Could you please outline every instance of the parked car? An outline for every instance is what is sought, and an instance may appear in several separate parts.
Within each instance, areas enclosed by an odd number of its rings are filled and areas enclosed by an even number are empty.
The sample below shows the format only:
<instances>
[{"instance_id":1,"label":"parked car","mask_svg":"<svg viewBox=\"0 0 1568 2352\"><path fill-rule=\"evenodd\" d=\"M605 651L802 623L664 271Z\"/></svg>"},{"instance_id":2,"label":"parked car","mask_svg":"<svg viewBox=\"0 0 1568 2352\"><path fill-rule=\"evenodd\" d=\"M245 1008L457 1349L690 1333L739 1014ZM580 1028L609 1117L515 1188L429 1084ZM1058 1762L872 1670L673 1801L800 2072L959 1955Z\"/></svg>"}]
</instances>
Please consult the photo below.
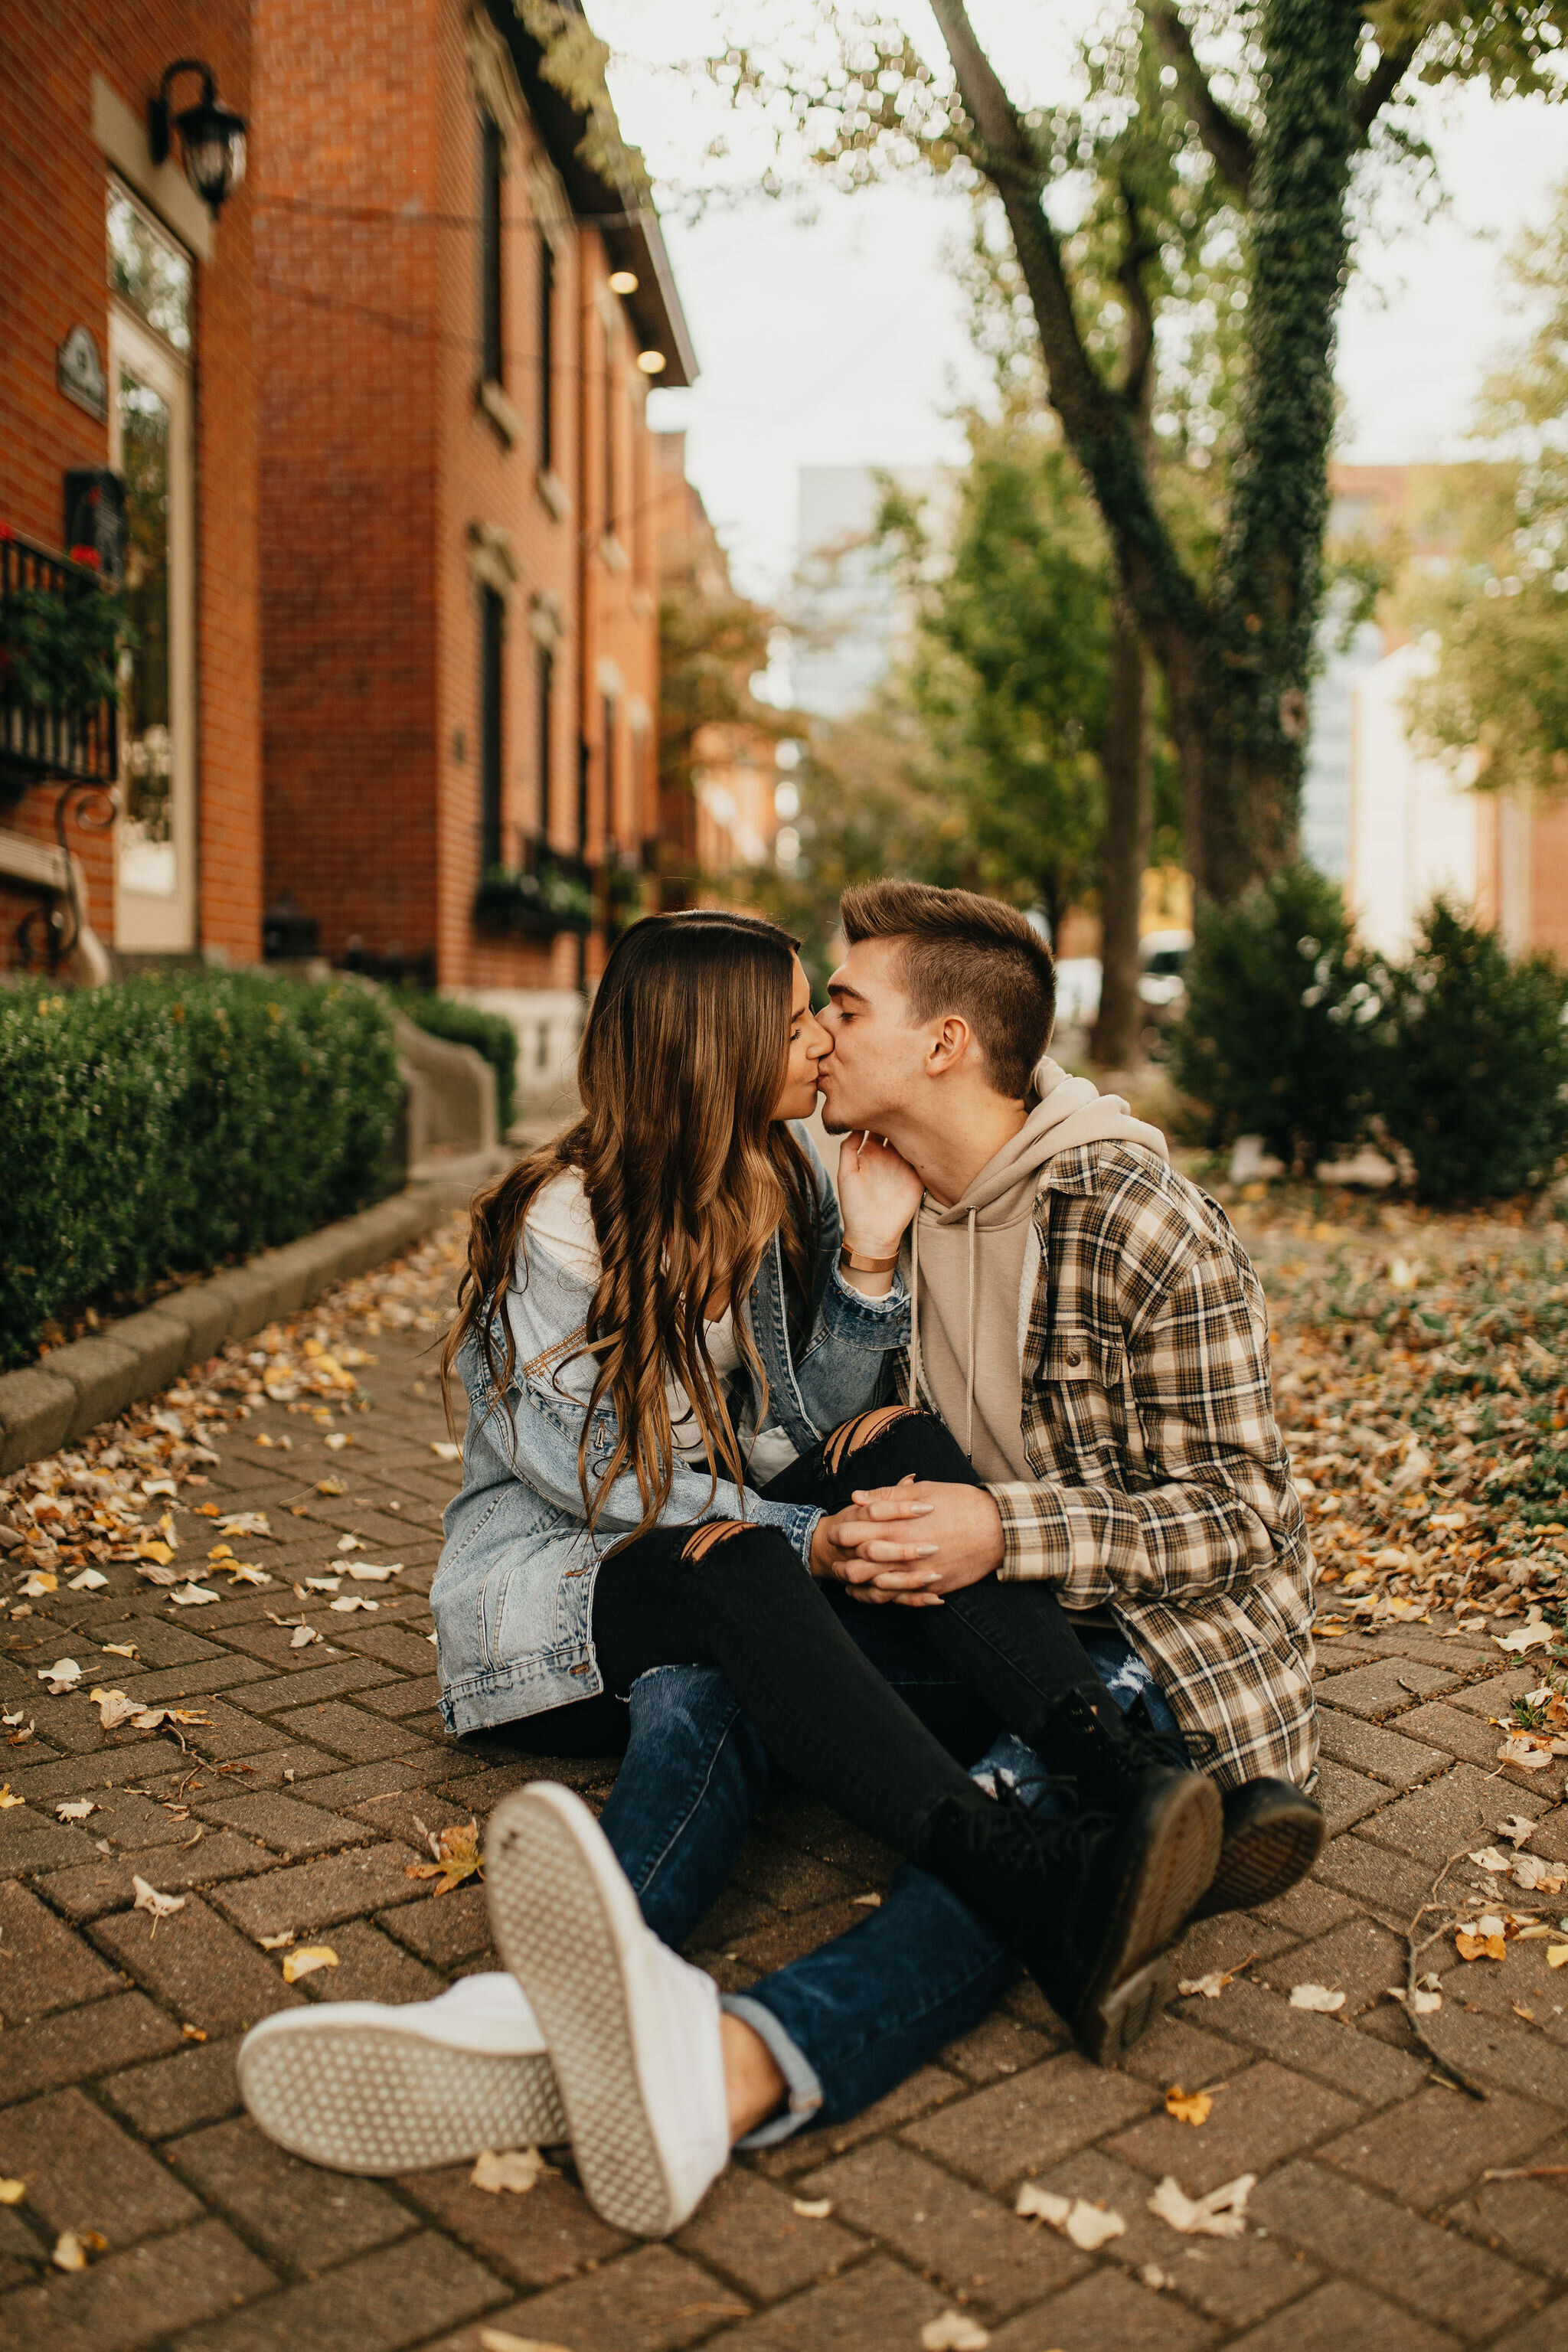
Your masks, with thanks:
<instances>
[{"instance_id":1,"label":"parked car","mask_svg":"<svg viewBox=\"0 0 1568 2352\"><path fill-rule=\"evenodd\" d=\"M1147 933L1139 943L1139 994L1156 1024L1163 1025L1177 1018L1186 1003L1184 967L1193 946L1193 933L1188 930L1169 929Z\"/></svg>"}]
</instances>

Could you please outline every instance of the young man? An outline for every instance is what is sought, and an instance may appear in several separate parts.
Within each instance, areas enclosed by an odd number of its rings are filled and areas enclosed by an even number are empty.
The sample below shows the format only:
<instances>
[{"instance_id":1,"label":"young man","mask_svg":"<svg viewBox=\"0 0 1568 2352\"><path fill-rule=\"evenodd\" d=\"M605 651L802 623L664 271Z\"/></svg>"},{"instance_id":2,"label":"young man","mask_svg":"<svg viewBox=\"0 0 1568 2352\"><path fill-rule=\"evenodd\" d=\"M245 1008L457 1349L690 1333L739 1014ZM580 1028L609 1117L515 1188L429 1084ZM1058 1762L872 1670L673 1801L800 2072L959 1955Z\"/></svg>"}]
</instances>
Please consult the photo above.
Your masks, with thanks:
<instances>
[{"instance_id":1,"label":"young man","mask_svg":"<svg viewBox=\"0 0 1568 2352\"><path fill-rule=\"evenodd\" d=\"M1169 1167L1160 1134L1040 1057L1052 1015L1049 954L1014 911L968 895L884 882L846 895L847 959L829 984L834 1052L822 1069L829 1127L884 1135L922 1177L925 1200L900 1253L912 1323L897 1404L830 1440L827 1455L867 1484L824 1517L813 1558L868 1607L848 1612L858 1639L915 1707L972 1757L1000 1727L977 1717L921 1643L919 1615L990 1578L1048 1583L1071 1630L1060 1707L1015 1718L1036 1752L1003 1733L975 1769L1045 1812L1091 1823L1157 1761L1196 1759L1222 1786L1226 1836L1215 1882L1194 1916L1269 1899L1310 1866L1322 1822L1304 1792L1313 1769L1310 1550L1268 1398L1266 1317L1257 1280L1222 1213ZM489 1885L497 1942L541 2011L544 2035L508 1979L484 1979L418 2011L310 2019L318 2097L334 2099L332 2131L300 2129L299 2105L268 2089L306 2030L287 2017L257 2031L241 2065L252 2105L300 2151L353 2164L388 2132L358 2122L366 2034L400 2052L398 2162L447 2161L502 2107L552 2116L557 2083L586 2186L605 2216L653 2235L683 2219L740 2138L757 2145L855 2112L984 2016L1016 1974L1016 1960L956 1895L910 1868L865 1926L726 2001L672 1952L721 1890L768 1781L767 1756L718 1675L672 1669L633 1688L631 1747L601 1830L567 1792L543 1784L507 1801L491 1822ZM933 1554L917 1567L895 1563L889 1518L914 1495ZM921 1457L942 1475L882 1485L878 1467Z\"/></svg>"}]
</instances>

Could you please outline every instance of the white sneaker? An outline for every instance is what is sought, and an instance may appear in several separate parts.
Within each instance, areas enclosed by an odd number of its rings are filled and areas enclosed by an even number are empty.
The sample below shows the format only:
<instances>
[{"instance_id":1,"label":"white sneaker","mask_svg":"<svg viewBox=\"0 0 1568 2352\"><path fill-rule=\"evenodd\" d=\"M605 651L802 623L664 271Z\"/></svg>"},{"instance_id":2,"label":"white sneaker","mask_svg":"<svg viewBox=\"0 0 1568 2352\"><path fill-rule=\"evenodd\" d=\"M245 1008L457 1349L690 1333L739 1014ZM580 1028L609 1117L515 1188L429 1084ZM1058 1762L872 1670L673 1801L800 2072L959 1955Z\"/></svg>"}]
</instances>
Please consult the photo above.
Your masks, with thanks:
<instances>
[{"instance_id":1,"label":"white sneaker","mask_svg":"<svg viewBox=\"0 0 1568 2352\"><path fill-rule=\"evenodd\" d=\"M711 1979L664 1946L643 1922L635 1894L589 1808L563 1785L540 1781L507 1797L492 1814L486 1843L486 1885L494 1940L531 2002L550 2053L582 2183L595 2210L610 2224L648 2238L664 2236L686 2220L729 2161L730 2138L717 1989Z\"/></svg>"},{"instance_id":2,"label":"white sneaker","mask_svg":"<svg viewBox=\"0 0 1568 2352\"><path fill-rule=\"evenodd\" d=\"M247 2108L264 2131L282 2147L316 2163L359 2174L390 2174L432 2168L495 2149L561 2143L568 2136L550 2060L532 2011L514 1976L495 1972L461 1979L435 2000L401 2005L353 2002L304 2007L273 2014L246 2034L237 2059L239 2085Z\"/></svg>"}]
</instances>

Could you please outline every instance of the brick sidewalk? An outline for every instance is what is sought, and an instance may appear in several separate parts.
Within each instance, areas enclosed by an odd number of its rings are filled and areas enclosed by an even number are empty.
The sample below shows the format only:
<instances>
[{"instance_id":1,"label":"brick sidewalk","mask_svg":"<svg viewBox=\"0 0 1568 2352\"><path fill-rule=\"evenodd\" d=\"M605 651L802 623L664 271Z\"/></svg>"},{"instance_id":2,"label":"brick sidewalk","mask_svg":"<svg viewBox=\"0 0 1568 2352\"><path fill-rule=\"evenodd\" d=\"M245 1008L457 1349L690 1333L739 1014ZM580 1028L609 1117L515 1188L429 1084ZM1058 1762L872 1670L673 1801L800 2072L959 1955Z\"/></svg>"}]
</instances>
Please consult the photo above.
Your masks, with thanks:
<instances>
[{"instance_id":1,"label":"brick sidewalk","mask_svg":"<svg viewBox=\"0 0 1568 2352\"><path fill-rule=\"evenodd\" d=\"M5 1629L0 1661L11 1805L0 1812L0 2174L26 2187L0 2213L0 2339L14 2352L484 2352L489 2330L575 2352L664 2352L710 2338L751 2352L919 2346L945 2312L968 2317L932 2339L1023 2352L1245 2346L1248 2352L1437 2352L1458 2345L1568 2352L1568 1974L1550 1970L1548 1937L1508 1941L1506 1959L1461 1965L1447 1936L1422 1960L1443 1979L1427 2040L1485 2098L1447 2082L1386 1989L1405 1981L1405 1930L1451 1854L1492 1844L1506 1814L1539 1818L1527 1852L1568 1861L1563 1763L1535 1774L1497 1765L1498 1717L1541 1670L1425 1626L1323 1643L1324 1793L1336 1835L1311 1883L1262 1914L1209 1923L1182 1951L1183 1978L1237 1970L1216 1998L1187 1998L1117 2073L1084 2065L1030 1988L869 2115L738 2166L669 2245L637 2246L596 2221L566 2169L521 2197L475 2191L466 2166L384 2184L315 2170L276 2151L238 2108L233 2052L249 2021L312 1998L419 1999L493 1959L479 1887L439 1895L409 1873L430 1830L465 1822L538 1769L456 1749L441 1733L426 1600L454 1472L431 1450L445 1435L426 1342L384 1311L371 1331L373 1406L363 1413L259 1400L218 1439L204 1501L267 1517L270 1536L233 1540L272 1580L203 1607L178 1606L121 1563L90 1596L60 1585ZM856 1899L885 1885L889 1858L817 1804L795 1797L773 1806L693 1952L731 1988L865 1917ZM1247 2171L1258 2175L1241 2239L1181 2236L1147 2210L1164 2174L1194 2198ZM1021 2179L1113 2209L1127 2226L1095 2255L1012 2209ZM84 1691L101 1685L207 1721L105 1733ZM376 1608L332 1612L328 1592L290 1588L357 1559L404 1565L399 1578L342 1585ZM288 1986L276 1937L330 1943L340 1964ZM214 1535L183 1486L174 1517L184 1564ZM1456 1907L1497 1907L1499 1882L1460 1864ZM186 1901L161 1922L132 1906L133 1874ZM37 1670L68 1654L82 1666L80 1691L48 1697ZM1198 2128L1165 2112L1173 2085L1214 2094ZM1290 2005L1290 1989L1311 1982L1346 1996L1335 2015ZM1568 1896L1512 1889L1516 1907L1557 1921ZM50 2257L63 2231L84 2242L87 2267L66 2273ZM564 1764L558 1776L602 1795L605 1769ZM56 1805L88 1797L91 1817L61 1822ZM299 1617L322 1639L292 1648Z\"/></svg>"}]
</instances>

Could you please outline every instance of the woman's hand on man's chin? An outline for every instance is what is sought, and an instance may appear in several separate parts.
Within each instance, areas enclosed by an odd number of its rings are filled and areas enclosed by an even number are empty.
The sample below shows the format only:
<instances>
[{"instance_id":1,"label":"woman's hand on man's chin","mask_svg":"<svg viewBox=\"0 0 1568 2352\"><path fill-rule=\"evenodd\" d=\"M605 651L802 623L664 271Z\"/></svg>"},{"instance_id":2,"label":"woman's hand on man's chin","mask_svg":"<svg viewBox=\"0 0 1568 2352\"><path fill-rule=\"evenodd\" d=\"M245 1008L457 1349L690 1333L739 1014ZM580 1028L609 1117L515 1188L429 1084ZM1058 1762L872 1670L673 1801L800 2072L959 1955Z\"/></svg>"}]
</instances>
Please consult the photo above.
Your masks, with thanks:
<instances>
[{"instance_id":1,"label":"woman's hand on man's chin","mask_svg":"<svg viewBox=\"0 0 1568 2352\"><path fill-rule=\"evenodd\" d=\"M838 1189L846 1244L858 1254L879 1257L896 1255L904 1233L920 1208L923 1189L920 1177L894 1147L874 1135L846 1135L841 1147L838 1170Z\"/></svg>"}]
</instances>

